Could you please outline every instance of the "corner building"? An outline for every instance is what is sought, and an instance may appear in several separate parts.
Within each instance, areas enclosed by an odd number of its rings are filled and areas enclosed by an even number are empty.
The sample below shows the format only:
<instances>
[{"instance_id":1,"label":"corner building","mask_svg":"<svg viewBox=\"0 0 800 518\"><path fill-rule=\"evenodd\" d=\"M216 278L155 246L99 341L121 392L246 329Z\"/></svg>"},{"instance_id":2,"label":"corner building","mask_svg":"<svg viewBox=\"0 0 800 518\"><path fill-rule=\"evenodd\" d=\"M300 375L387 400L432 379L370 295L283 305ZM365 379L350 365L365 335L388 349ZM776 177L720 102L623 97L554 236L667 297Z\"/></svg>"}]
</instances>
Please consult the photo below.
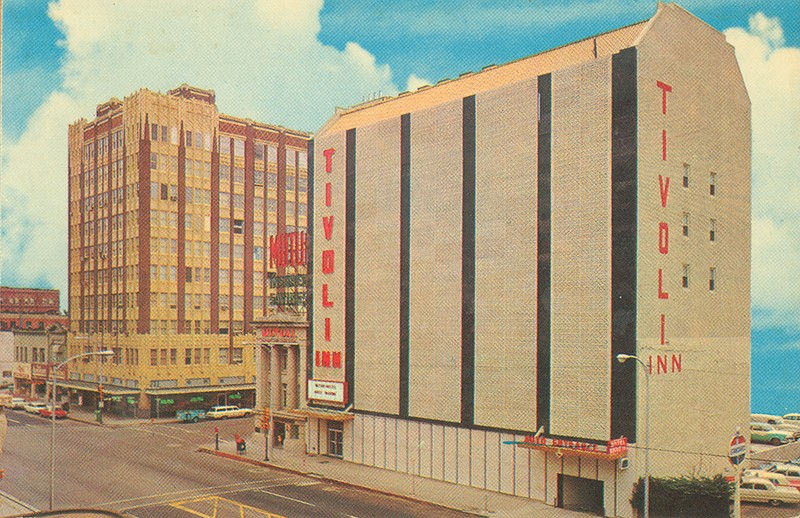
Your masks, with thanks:
<instances>
[{"instance_id":1,"label":"corner building","mask_svg":"<svg viewBox=\"0 0 800 518\"><path fill-rule=\"evenodd\" d=\"M647 399L645 368L634 361L617 362L617 354L637 355L647 368L650 384L650 465L653 476L720 472L727 464L727 447L737 427L746 431L749 414L750 326L750 103L733 50L723 35L674 4L661 4L651 19L503 65L337 112L314 136L313 354L341 355L341 365L314 363L313 380L335 381L343 387L343 401L318 406L352 409L352 420L310 422L309 451L340 455L346 460L526 497L565 507L630 517L632 483L643 474Z\"/></svg>"},{"instance_id":2,"label":"corner building","mask_svg":"<svg viewBox=\"0 0 800 518\"><path fill-rule=\"evenodd\" d=\"M311 135L218 112L213 91L183 85L164 94L142 89L122 100L114 98L98 106L94 121L80 120L69 127L69 266L70 354L113 348L115 356L101 363L95 356L70 364L67 385L73 403L93 404L104 392L107 411L129 415L169 415L182 408L205 408L218 404L254 405L255 373L253 347L243 343L255 317L266 315L270 306L303 303L305 288L275 288L270 279L276 275L305 275L305 257L276 262L269 250L279 236L287 237L303 252L307 225L307 146Z\"/></svg>"}]
</instances>

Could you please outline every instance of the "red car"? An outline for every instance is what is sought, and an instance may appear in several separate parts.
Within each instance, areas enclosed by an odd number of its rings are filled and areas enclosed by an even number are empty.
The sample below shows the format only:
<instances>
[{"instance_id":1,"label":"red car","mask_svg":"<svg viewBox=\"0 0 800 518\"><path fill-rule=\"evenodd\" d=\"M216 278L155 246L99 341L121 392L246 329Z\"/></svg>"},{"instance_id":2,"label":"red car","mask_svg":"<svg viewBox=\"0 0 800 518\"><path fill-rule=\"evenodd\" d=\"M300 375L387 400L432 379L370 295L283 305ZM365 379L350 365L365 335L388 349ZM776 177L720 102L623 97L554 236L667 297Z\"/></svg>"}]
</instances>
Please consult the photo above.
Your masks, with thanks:
<instances>
[{"instance_id":1,"label":"red car","mask_svg":"<svg viewBox=\"0 0 800 518\"><path fill-rule=\"evenodd\" d=\"M67 417L67 413L64 409L60 408L56 408L55 413L55 418L58 419ZM47 418L51 418L51 412L50 408L44 408L39 411L40 416Z\"/></svg>"}]
</instances>

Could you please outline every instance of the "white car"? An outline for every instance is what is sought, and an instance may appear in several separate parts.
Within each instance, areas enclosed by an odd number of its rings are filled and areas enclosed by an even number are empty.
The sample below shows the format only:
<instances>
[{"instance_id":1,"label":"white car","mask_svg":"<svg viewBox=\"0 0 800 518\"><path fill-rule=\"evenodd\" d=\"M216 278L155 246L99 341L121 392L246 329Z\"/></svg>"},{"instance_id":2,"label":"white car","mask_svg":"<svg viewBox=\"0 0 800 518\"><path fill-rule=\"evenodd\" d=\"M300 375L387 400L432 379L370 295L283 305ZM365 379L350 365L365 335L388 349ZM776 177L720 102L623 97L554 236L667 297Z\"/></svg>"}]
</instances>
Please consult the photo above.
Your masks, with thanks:
<instances>
[{"instance_id":1,"label":"white car","mask_svg":"<svg viewBox=\"0 0 800 518\"><path fill-rule=\"evenodd\" d=\"M752 477L746 477L742 479L740 490L740 496L742 501L769 503L771 505L778 506L782 503L796 504L800 503L800 492L796 488L780 486L776 486L768 479Z\"/></svg>"},{"instance_id":2,"label":"white car","mask_svg":"<svg viewBox=\"0 0 800 518\"><path fill-rule=\"evenodd\" d=\"M213 407L207 412L206 417L210 419L222 419L251 416L253 410L249 408L243 408L233 405L229 405L227 406L217 406Z\"/></svg>"},{"instance_id":3,"label":"white car","mask_svg":"<svg viewBox=\"0 0 800 518\"><path fill-rule=\"evenodd\" d=\"M11 401L11 403L10 408L15 409L24 409L25 403L26 405L26 401L24 398L20 397L13 397Z\"/></svg>"},{"instance_id":4,"label":"white car","mask_svg":"<svg viewBox=\"0 0 800 518\"><path fill-rule=\"evenodd\" d=\"M36 414L38 415L40 410L49 406L45 402L37 401L33 402L30 402L24 405L24 410L29 413Z\"/></svg>"},{"instance_id":5,"label":"white car","mask_svg":"<svg viewBox=\"0 0 800 518\"><path fill-rule=\"evenodd\" d=\"M748 469L743 472L743 477L760 478L768 480L777 486L796 488L785 474L771 471L754 469Z\"/></svg>"}]
</instances>

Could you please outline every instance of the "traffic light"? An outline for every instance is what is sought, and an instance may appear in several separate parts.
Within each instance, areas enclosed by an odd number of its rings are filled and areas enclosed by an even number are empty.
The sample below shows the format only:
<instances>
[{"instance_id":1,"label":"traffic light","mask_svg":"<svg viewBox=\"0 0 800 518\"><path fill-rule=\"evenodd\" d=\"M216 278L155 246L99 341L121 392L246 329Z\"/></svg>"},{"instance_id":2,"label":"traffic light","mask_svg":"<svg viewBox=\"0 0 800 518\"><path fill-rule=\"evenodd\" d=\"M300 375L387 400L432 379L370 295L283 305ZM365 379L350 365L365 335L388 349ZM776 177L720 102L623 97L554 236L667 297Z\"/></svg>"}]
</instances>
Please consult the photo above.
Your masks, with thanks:
<instances>
[{"instance_id":1,"label":"traffic light","mask_svg":"<svg viewBox=\"0 0 800 518\"><path fill-rule=\"evenodd\" d=\"M261 428L264 430L269 430L270 426L270 412L269 408L264 408L262 412L261 421Z\"/></svg>"},{"instance_id":2,"label":"traffic light","mask_svg":"<svg viewBox=\"0 0 800 518\"><path fill-rule=\"evenodd\" d=\"M104 386L100 385L98 387L98 396L100 401L102 401L104 398L103 387Z\"/></svg>"}]
</instances>

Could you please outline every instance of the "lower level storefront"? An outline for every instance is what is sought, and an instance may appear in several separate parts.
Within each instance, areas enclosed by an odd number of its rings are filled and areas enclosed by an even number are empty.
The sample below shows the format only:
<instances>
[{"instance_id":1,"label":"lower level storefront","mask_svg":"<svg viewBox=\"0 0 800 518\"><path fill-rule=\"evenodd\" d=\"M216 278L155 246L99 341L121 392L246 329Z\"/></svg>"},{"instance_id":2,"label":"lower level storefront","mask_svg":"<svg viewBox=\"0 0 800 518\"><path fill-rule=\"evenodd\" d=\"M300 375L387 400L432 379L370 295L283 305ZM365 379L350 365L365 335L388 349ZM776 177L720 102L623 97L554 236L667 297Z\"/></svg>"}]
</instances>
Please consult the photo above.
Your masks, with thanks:
<instances>
[{"instance_id":1,"label":"lower level storefront","mask_svg":"<svg viewBox=\"0 0 800 518\"><path fill-rule=\"evenodd\" d=\"M169 388L138 390L111 385L102 385L102 403L103 413L124 417L141 418L152 418L173 417L178 410L201 409L207 410L213 406L224 405L234 405L245 408L252 408L255 398L254 384L246 385L212 386L193 388ZM99 408L100 399L100 389L96 383L72 380L59 384L59 394L68 389L70 405L90 410Z\"/></svg>"},{"instance_id":2,"label":"lower level storefront","mask_svg":"<svg viewBox=\"0 0 800 518\"><path fill-rule=\"evenodd\" d=\"M614 441L604 444L583 443L480 429L463 428L436 422L399 419L387 416L313 411L307 411L306 449L309 454L328 455L356 463L537 500L556 507L586 512L601 516L632 516L629 500L637 474L631 467L635 451L628 451L626 441L620 446Z\"/></svg>"}]
</instances>

